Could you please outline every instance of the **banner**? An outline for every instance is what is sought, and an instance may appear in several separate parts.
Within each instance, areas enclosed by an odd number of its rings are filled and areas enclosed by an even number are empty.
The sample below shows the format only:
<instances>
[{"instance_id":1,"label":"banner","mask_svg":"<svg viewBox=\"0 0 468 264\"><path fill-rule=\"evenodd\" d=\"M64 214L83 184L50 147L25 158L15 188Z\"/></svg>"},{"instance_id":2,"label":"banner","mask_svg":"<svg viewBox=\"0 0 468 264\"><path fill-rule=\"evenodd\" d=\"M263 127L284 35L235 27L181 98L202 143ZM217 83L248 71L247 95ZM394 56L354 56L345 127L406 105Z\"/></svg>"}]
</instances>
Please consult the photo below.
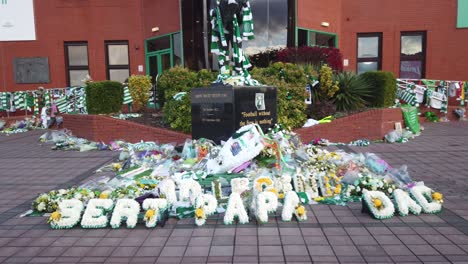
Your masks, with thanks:
<instances>
[{"instance_id":1,"label":"banner","mask_svg":"<svg viewBox=\"0 0 468 264\"><path fill-rule=\"evenodd\" d=\"M36 40L34 12L33 0L0 0L0 41L15 41Z\"/></svg>"}]
</instances>

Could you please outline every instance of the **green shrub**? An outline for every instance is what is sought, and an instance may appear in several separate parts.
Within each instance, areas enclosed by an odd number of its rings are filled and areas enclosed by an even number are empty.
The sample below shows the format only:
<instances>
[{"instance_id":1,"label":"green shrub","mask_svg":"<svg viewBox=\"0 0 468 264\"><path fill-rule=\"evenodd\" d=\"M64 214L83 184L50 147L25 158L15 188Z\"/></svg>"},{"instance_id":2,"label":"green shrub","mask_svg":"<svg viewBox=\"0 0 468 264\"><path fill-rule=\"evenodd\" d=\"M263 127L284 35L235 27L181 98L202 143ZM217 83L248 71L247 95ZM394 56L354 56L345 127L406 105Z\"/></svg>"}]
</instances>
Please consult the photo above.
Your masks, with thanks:
<instances>
[{"instance_id":1,"label":"green shrub","mask_svg":"<svg viewBox=\"0 0 468 264\"><path fill-rule=\"evenodd\" d=\"M90 82L86 87L86 99L87 109L89 114L107 114L119 112L121 109L123 101L123 87L122 83L113 81L101 81L99 82Z\"/></svg>"},{"instance_id":2,"label":"green shrub","mask_svg":"<svg viewBox=\"0 0 468 264\"><path fill-rule=\"evenodd\" d=\"M333 80L333 71L328 65L324 64L321 68L319 74L319 80L320 92L321 94L319 98L322 100L330 100L335 94L339 89L338 84L337 82Z\"/></svg>"},{"instance_id":3,"label":"green shrub","mask_svg":"<svg viewBox=\"0 0 468 264\"><path fill-rule=\"evenodd\" d=\"M389 107L394 105L396 97L396 92L397 86L395 76L390 72L375 71L371 72L367 72L360 75L360 77L367 81L371 85L373 93L373 98L370 102L370 106L375 107Z\"/></svg>"},{"instance_id":4,"label":"green shrub","mask_svg":"<svg viewBox=\"0 0 468 264\"><path fill-rule=\"evenodd\" d=\"M275 87L277 88L277 97L278 95L277 107L278 123L291 128L302 127L307 117L306 114L306 105L305 103L306 93L305 89L308 81L308 76L312 75L316 75L309 67L305 68L294 64L277 62L266 68L255 68L252 72L252 77L263 84Z\"/></svg>"},{"instance_id":5,"label":"green shrub","mask_svg":"<svg viewBox=\"0 0 468 264\"><path fill-rule=\"evenodd\" d=\"M149 94L152 86L151 79L153 77L146 75L132 75L129 79L128 81L129 89L131 96L133 100L133 104L141 111L143 111L145 106L146 106L149 99Z\"/></svg>"},{"instance_id":6,"label":"green shrub","mask_svg":"<svg viewBox=\"0 0 468 264\"><path fill-rule=\"evenodd\" d=\"M215 74L207 70L203 70L196 72L180 67L176 67L164 72L158 80L158 94L160 102L164 103L163 111L164 113L164 119L171 127L173 129L187 133L191 133L191 113L190 92L192 88L203 87L208 87L216 78ZM181 92L185 92L188 93L179 100L175 100L173 96Z\"/></svg>"},{"instance_id":7,"label":"green shrub","mask_svg":"<svg viewBox=\"0 0 468 264\"><path fill-rule=\"evenodd\" d=\"M334 96L333 101L338 111L346 111L359 109L364 107L369 104L369 100L372 100L372 94L373 92L372 87L367 81L367 80L359 76L352 72L342 72L334 75L334 80L338 83L339 89Z\"/></svg>"}]
</instances>

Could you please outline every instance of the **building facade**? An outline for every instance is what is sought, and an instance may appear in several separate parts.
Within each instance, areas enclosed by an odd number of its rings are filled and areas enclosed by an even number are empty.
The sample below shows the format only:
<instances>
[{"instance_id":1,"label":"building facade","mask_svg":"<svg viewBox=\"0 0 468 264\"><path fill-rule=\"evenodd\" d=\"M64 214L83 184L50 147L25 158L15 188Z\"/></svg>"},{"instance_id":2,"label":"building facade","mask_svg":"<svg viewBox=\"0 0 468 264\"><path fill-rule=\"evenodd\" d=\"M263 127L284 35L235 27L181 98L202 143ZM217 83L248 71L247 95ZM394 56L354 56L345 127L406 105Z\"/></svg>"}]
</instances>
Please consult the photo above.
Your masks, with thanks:
<instances>
[{"instance_id":1,"label":"building facade","mask_svg":"<svg viewBox=\"0 0 468 264\"><path fill-rule=\"evenodd\" d=\"M37 89L37 87L56 88L79 85L88 73L94 81L108 79L122 81L132 74L148 74L154 77L160 72L173 66L180 65L195 69L205 68L216 69L216 59L209 54L209 11L215 0L20 0L30 1L34 8L34 20L35 40L3 41L0 30L0 91L20 91ZM339 48L343 55L344 69L359 72L370 70L392 71L396 76L404 78L423 78L453 80L468 80L468 0L330 0L326 1L310 0L251 0L254 17L256 40L245 44L246 51L251 54L270 48L307 45L331 46ZM34 81L34 75L20 60L39 57L48 63L48 81ZM0 27L12 26L0 17ZM33 74L31 78L21 78L21 65L23 74Z\"/></svg>"}]
</instances>

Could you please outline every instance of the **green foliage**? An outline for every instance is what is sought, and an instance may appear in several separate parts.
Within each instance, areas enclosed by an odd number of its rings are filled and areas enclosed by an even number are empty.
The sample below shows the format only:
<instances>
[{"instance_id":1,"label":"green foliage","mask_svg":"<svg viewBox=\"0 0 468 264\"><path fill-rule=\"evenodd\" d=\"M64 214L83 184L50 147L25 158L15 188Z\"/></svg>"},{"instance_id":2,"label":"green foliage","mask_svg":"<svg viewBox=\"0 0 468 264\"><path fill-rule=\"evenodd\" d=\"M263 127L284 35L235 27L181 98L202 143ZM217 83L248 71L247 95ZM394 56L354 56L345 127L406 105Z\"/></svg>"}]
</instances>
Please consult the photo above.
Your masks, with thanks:
<instances>
[{"instance_id":1,"label":"green foliage","mask_svg":"<svg viewBox=\"0 0 468 264\"><path fill-rule=\"evenodd\" d=\"M396 97L396 91L397 87L396 80L393 73L389 72L377 71L367 72L360 75L360 78L362 78L370 84L372 88L373 94L373 98L370 102L370 106L377 107L389 107L394 105Z\"/></svg>"},{"instance_id":2,"label":"green foliage","mask_svg":"<svg viewBox=\"0 0 468 264\"><path fill-rule=\"evenodd\" d=\"M87 84L86 89L86 101L87 109L89 114L107 114L119 112L121 109L123 101L123 87L122 83L113 81L102 81L98 82L91 82Z\"/></svg>"},{"instance_id":3,"label":"green foliage","mask_svg":"<svg viewBox=\"0 0 468 264\"><path fill-rule=\"evenodd\" d=\"M365 107L372 98L372 87L366 80L352 72L342 72L335 75L334 80L339 84L339 89L336 93L333 99L335 105L338 111L345 111L354 110Z\"/></svg>"},{"instance_id":4,"label":"green foliage","mask_svg":"<svg viewBox=\"0 0 468 264\"><path fill-rule=\"evenodd\" d=\"M191 113L190 92L192 88L203 87L207 87L216 79L215 74L207 70L202 70L198 72L192 71L188 69L179 67L175 67L163 73L158 81L158 96L161 103L164 104L163 110L164 114L164 119L171 127L173 129L187 133L191 133ZM180 99L182 100L175 100L173 96L181 92L186 92L187 94Z\"/></svg>"},{"instance_id":5,"label":"green foliage","mask_svg":"<svg viewBox=\"0 0 468 264\"><path fill-rule=\"evenodd\" d=\"M338 83L337 82L333 80L333 71L328 65L324 64L321 68L319 74L319 79L320 91L321 93L320 98L323 100L330 100L335 94L339 89Z\"/></svg>"},{"instance_id":6,"label":"green foliage","mask_svg":"<svg viewBox=\"0 0 468 264\"><path fill-rule=\"evenodd\" d=\"M278 110L278 123L291 128L301 127L304 123L307 117L305 112L306 108L306 104L304 103L306 96L305 88L308 82L308 77L315 74L310 67L304 67L288 63L283 63L279 62L273 64L266 68L255 68L251 73L253 78L266 85L272 86L277 88L278 98L277 104Z\"/></svg>"},{"instance_id":7,"label":"green foliage","mask_svg":"<svg viewBox=\"0 0 468 264\"><path fill-rule=\"evenodd\" d=\"M129 89L130 93L133 100L133 104L142 111L144 107L145 107L149 99L149 94L152 86L151 79L153 77L146 75L133 75L128 79Z\"/></svg>"}]
</instances>

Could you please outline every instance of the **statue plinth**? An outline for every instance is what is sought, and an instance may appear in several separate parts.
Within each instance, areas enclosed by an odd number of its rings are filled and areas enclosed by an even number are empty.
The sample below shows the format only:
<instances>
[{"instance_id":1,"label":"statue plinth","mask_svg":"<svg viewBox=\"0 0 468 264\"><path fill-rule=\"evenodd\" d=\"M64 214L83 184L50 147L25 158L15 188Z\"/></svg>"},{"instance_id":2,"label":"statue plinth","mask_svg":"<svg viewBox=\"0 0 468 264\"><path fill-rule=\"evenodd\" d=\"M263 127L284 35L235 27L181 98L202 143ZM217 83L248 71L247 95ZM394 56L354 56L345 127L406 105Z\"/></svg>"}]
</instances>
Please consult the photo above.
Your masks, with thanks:
<instances>
[{"instance_id":1,"label":"statue plinth","mask_svg":"<svg viewBox=\"0 0 468 264\"><path fill-rule=\"evenodd\" d=\"M222 140L227 140L237 130L241 127L248 124L255 123L259 125L264 132L277 123L277 91L275 87L261 86L229 86L216 85L206 88L195 88L191 90L192 128L192 139L206 138L210 139L218 143Z\"/></svg>"}]
</instances>

